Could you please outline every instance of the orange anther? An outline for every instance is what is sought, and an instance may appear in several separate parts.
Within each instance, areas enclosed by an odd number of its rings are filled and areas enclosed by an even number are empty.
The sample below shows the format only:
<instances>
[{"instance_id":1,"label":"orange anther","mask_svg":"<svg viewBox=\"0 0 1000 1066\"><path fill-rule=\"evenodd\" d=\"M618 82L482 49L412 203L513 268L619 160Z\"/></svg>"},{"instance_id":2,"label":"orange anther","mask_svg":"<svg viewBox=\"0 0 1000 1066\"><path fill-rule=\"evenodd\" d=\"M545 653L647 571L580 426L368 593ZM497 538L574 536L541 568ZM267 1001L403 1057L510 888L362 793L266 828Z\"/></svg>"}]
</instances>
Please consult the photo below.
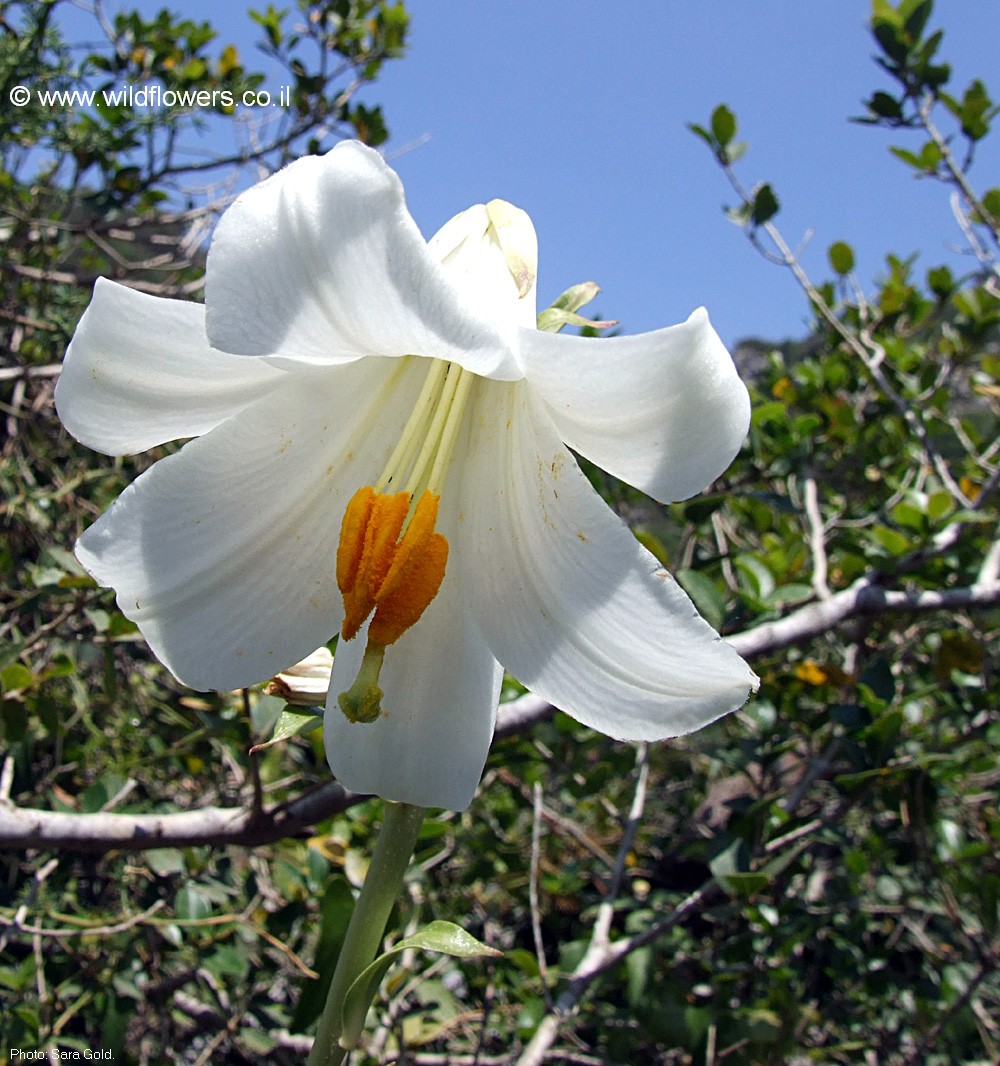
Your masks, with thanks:
<instances>
[{"instance_id":1,"label":"orange anther","mask_svg":"<svg viewBox=\"0 0 1000 1066\"><path fill-rule=\"evenodd\" d=\"M427 492L423 494L405 530L400 536L412 499L408 493L378 494L368 485L355 494L345 512L337 558L337 581L344 598L345 616L342 631L344 639L352 639L374 609L375 613L369 632L371 642L385 646L392 643L416 622L436 594L443 579L448 553L447 539L434 530L440 497Z\"/></svg>"}]
</instances>

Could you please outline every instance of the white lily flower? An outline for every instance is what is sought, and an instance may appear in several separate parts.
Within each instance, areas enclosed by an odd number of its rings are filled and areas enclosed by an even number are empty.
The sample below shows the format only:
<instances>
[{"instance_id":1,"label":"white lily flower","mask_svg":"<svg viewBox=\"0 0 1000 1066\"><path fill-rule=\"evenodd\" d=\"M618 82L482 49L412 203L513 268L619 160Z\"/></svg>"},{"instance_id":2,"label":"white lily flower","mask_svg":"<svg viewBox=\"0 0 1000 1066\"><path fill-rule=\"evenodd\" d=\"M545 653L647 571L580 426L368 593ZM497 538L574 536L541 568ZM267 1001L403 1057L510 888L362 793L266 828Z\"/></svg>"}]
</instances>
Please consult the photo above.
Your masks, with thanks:
<instances>
[{"instance_id":1,"label":"white lily flower","mask_svg":"<svg viewBox=\"0 0 1000 1066\"><path fill-rule=\"evenodd\" d=\"M196 438L140 476L78 541L77 556L100 583L116 588L118 603L168 669L192 688L227 690L265 680L340 633L325 720L325 745L334 774L348 788L418 805L465 809L476 789L492 736L504 666L525 685L587 725L621 739L659 739L692 731L743 704L758 680L591 487L568 448L663 502L690 498L726 470L750 423L748 395L703 309L680 325L638 336L591 340L535 330L536 236L527 215L500 200L468 209L426 243L406 209L401 181L374 151L346 142L325 156L304 158L239 197L219 221L208 257L205 305L159 299L101 280L68 350L56 397L63 424L84 444L112 454L132 453L178 438Z\"/></svg>"}]
</instances>

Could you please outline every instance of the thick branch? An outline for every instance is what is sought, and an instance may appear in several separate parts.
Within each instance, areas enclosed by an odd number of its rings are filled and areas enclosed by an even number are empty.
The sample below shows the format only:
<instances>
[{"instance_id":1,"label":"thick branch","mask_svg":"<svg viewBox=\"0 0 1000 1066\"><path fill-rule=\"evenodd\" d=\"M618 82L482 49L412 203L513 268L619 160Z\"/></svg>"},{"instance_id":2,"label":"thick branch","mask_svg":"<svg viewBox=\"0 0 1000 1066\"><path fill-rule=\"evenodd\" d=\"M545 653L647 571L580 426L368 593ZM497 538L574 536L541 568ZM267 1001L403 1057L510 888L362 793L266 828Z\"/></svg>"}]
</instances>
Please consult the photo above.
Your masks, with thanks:
<instances>
[{"instance_id":1,"label":"thick branch","mask_svg":"<svg viewBox=\"0 0 1000 1066\"><path fill-rule=\"evenodd\" d=\"M6 792L0 789L0 848L37 848L100 852L113 850L142 851L155 848L206 845L257 846L290 837L368 798L348 791L332 780L288 802L269 809L207 807L189 811L154 814L74 813L19 808L6 799ZM555 712L553 706L530 693L501 707L496 733L498 739L518 733Z\"/></svg>"},{"instance_id":2,"label":"thick branch","mask_svg":"<svg viewBox=\"0 0 1000 1066\"><path fill-rule=\"evenodd\" d=\"M0 803L0 848L38 848L104 852L117 849L131 851L199 845L235 845L252 846L276 841L295 834L364 799L331 781L283 805L267 810L209 807L163 814L123 814L105 813L81 814L20 808L9 803Z\"/></svg>"},{"instance_id":3,"label":"thick branch","mask_svg":"<svg viewBox=\"0 0 1000 1066\"><path fill-rule=\"evenodd\" d=\"M0 794L0 848L38 848L101 852L118 850L140 851L154 848L202 845L256 846L292 836L367 798L348 791L332 780L284 804L268 809L212 807L166 814L80 814L19 808ZM991 552L978 582L970 587L940 590L885 590L870 576L825 599L802 608L782 618L726 638L743 657L757 658L825 633L852 617L898 612L976 609L1000 605L1000 581L994 573L998 560L996 551ZM553 705L529 693L500 708L495 736L497 740L525 731L555 712Z\"/></svg>"}]
</instances>

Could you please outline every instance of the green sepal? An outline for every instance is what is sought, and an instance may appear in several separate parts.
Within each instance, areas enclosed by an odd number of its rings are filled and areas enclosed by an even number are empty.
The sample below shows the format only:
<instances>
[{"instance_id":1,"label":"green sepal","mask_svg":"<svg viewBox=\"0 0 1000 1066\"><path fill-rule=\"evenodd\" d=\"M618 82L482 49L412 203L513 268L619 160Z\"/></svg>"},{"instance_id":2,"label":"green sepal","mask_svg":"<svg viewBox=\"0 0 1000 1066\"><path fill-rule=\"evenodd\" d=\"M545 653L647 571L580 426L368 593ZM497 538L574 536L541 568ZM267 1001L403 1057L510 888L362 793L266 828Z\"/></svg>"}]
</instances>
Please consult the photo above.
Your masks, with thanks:
<instances>
[{"instance_id":1,"label":"green sepal","mask_svg":"<svg viewBox=\"0 0 1000 1066\"><path fill-rule=\"evenodd\" d=\"M397 958L410 948L437 952L461 958L500 956L502 952L489 947L452 922L435 920L418 932L400 941L370 964L353 982L344 998L342 1031L339 1042L341 1047L348 1049L355 1047L361 1038L368 1009L386 972Z\"/></svg>"},{"instance_id":2,"label":"green sepal","mask_svg":"<svg viewBox=\"0 0 1000 1066\"><path fill-rule=\"evenodd\" d=\"M266 749L274 745L298 735L312 731L322 725L324 710L320 708L297 708L293 710L286 706L276 722L270 740L254 745L250 750L251 754Z\"/></svg>"}]
</instances>

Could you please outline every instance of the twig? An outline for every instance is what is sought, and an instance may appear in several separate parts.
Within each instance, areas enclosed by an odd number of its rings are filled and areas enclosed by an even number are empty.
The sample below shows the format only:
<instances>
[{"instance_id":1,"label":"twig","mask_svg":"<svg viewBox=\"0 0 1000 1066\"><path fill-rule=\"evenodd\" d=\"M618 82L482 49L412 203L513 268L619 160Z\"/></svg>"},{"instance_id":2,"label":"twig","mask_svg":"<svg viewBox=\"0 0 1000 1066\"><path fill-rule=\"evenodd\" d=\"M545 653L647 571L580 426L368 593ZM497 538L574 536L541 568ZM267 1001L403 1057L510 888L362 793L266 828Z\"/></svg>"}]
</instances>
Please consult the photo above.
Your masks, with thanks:
<instances>
[{"instance_id":1,"label":"twig","mask_svg":"<svg viewBox=\"0 0 1000 1066\"><path fill-rule=\"evenodd\" d=\"M709 881L686 897L668 916L641 933L610 943L601 951L588 952L576 969L568 985L558 998L554 1011L545 1016L528 1045L517 1060L517 1066L541 1066L564 1021L570 1016L595 979L614 967L630 953L656 940L693 913L698 911L722 894L722 888L714 881Z\"/></svg>"},{"instance_id":2,"label":"twig","mask_svg":"<svg viewBox=\"0 0 1000 1066\"><path fill-rule=\"evenodd\" d=\"M75 937L112 936L144 923L153 915L166 906L165 901L159 900L144 911L120 922L109 925L88 926L76 929L59 929L30 925L0 916L0 924L22 932L53 939L63 939Z\"/></svg>"},{"instance_id":3,"label":"twig","mask_svg":"<svg viewBox=\"0 0 1000 1066\"><path fill-rule=\"evenodd\" d=\"M58 376L62 368L62 364L48 364L41 366L32 366L5 368L0 368L0 381L40 377L51 377Z\"/></svg>"},{"instance_id":4,"label":"twig","mask_svg":"<svg viewBox=\"0 0 1000 1066\"><path fill-rule=\"evenodd\" d=\"M983 959L976 972L968 982L964 990L939 1017L934 1025L923 1037L918 1045L902 1061L904 1066L917 1066L922 1062L926 1062L927 1053L932 1049L939 1035L956 1014L967 1005L982 982L995 971L995 959Z\"/></svg>"},{"instance_id":5,"label":"twig","mask_svg":"<svg viewBox=\"0 0 1000 1066\"><path fill-rule=\"evenodd\" d=\"M762 227L780 254L769 258L791 270L803 291L824 321L860 360L883 394L895 408L919 441L924 453L951 495L964 507L968 507L971 502L954 478L933 442L922 419L889 381L882 368L885 358L884 348L871 336L870 329L855 333L836 314L808 276L797 255L786 242L781 231L769 220ZM730 163L723 163L723 171L733 188L746 205L753 204L753 198L740 181Z\"/></svg>"},{"instance_id":6,"label":"twig","mask_svg":"<svg viewBox=\"0 0 1000 1066\"><path fill-rule=\"evenodd\" d=\"M534 786L533 818L529 874L529 903L532 932L545 1002L548 1009L552 1007L548 982L548 970L542 934L538 887L538 880L540 860L540 841L542 817L542 786L537 781Z\"/></svg>"},{"instance_id":7,"label":"twig","mask_svg":"<svg viewBox=\"0 0 1000 1066\"><path fill-rule=\"evenodd\" d=\"M810 549L813 561L812 585L820 600L830 599L831 593L827 580L827 557L825 543L825 529L819 509L816 480L810 476L805 479L804 492L804 507L808 524Z\"/></svg>"},{"instance_id":8,"label":"twig","mask_svg":"<svg viewBox=\"0 0 1000 1066\"><path fill-rule=\"evenodd\" d=\"M620 949L622 944L634 941L635 937L612 944L610 940L611 924L626 862L645 806L648 776L647 745L641 743L637 748L637 766L636 783L629 813L618 849L609 891L600 905L588 947L569 984L559 997L554 1008L550 1007L531 1040L518 1060L518 1066L540 1066L557 1035L560 1026L587 990L591 982L613 964L610 959L617 960L625 956ZM678 920L679 907L668 919L672 925Z\"/></svg>"}]
</instances>

